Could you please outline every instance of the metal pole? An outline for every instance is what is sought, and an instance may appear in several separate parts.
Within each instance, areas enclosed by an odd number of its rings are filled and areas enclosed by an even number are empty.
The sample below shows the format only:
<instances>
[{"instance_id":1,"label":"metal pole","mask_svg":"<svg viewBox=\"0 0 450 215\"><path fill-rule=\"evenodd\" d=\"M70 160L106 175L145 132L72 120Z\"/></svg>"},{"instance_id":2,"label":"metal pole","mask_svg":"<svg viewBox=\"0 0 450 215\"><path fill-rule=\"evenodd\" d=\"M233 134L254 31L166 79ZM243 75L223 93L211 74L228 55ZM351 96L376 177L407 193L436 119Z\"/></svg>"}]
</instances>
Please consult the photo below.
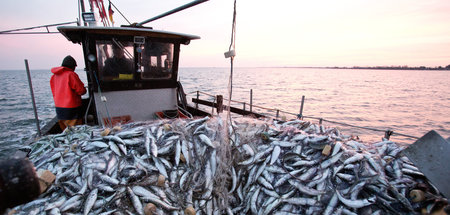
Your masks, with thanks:
<instances>
[{"instance_id":1,"label":"metal pole","mask_svg":"<svg viewBox=\"0 0 450 215\"><path fill-rule=\"evenodd\" d=\"M253 94L252 89L250 89L250 112L252 112L252 100Z\"/></svg>"},{"instance_id":2,"label":"metal pole","mask_svg":"<svg viewBox=\"0 0 450 215\"><path fill-rule=\"evenodd\" d=\"M66 25L74 23L79 23L76 21L71 21L73 22L68 22L53 24L38 26L24 28L8 30L4 31L0 31L0 34L6 34L10 32L18 31L31 30L37 28L51 27L61 25ZM32 33L34 32L30 32L28 33Z\"/></svg>"},{"instance_id":3,"label":"metal pole","mask_svg":"<svg viewBox=\"0 0 450 215\"><path fill-rule=\"evenodd\" d=\"M38 116L35 102L33 89L32 84L29 68L28 61L29 60L25 59L25 63L26 69L30 91L33 107L36 123L37 130L39 138L41 136L41 132L39 124Z\"/></svg>"},{"instance_id":4,"label":"metal pole","mask_svg":"<svg viewBox=\"0 0 450 215\"><path fill-rule=\"evenodd\" d=\"M81 9L81 13L82 15L85 11L85 9L84 0L79 0L79 2ZM85 22L84 21L81 16L80 18L79 16L80 22L81 24L82 22L84 26L87 26L87 23Z\"/></svg>"},{"instance_id":5,"label":"metal pole","mask_svg":"<svg viewBox=\"0 0 450 215\"><path fill-rule=\"evenodd\" d=\"M180 11L196 5L205 2L209 0L196 0L194 1L189 3L181 6L172 10L157 16L146 20L141 22L135 25L137 26L141 26L145 24L153 21L164 17Z\"/></svg>"},{"instance_id":6,"label":"metal pole","mask_svg":"<svg viewBox=\"0 0 450 215\"><path fill-rule=\"evenodd\" d=\"M303 117L302 112L303 114L303 109L305 97L303 94L300 108L300 112L299 115L301 119Z\"/></svg>"}]
</instances>

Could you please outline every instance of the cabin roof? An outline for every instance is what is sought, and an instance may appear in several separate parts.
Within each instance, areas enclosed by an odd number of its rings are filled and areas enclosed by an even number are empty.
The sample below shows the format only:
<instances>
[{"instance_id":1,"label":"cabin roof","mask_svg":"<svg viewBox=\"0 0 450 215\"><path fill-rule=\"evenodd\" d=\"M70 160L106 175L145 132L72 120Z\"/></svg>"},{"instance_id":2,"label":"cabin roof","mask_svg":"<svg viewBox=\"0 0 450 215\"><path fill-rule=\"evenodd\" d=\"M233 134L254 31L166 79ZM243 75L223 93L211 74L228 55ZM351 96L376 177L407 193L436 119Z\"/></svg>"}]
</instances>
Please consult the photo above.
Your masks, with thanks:
<instances>
[{"instance_id":1,"label":"cabin roof","mask_svg":"<svg viewBox=\"0 0 450 215\"><path fill-rule=\"evenodd\" d=\"M190 40L196 39L200 39L200 36L178 33L172 32L152 29L148 28L128 27L110 27L88 26L61 26L57 28L69 41L71 41L74 43L82 43L82 35L86 33L90 34L119 35L142 36L147 36L157 38L167 38L179 40L184 44L188 44Z\"/></svg>"}]
</instances>

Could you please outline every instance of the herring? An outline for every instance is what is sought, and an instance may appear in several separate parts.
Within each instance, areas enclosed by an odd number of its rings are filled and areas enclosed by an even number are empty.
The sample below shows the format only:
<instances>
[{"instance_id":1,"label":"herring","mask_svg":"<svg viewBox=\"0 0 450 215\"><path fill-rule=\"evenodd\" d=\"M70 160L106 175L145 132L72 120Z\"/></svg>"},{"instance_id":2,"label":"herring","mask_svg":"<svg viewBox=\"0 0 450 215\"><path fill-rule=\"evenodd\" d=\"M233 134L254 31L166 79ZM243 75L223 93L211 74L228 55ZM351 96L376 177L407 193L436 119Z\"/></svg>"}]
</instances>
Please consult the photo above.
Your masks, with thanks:
<instances>
[{"instance_id":1,"label":"herring","mask_svg":"<svg viewBox=\"0 0 450 215\"><path fill-rule=\"evenodd\" d=\"M220 118L205 117L200 119L162 120L124 124L121 131L114 131L106 137L100 136L101 128L86 126L72 127L62 134L44 137L31 147L30 159L41 167L52 171L57 177L56 182L35 202L14 208L24 214L50 213L83 214L142 214L143 203L153 202L158 214L184 214L185 207L193 207L198 214L282 214L287 212L297 214L358 214L370 211L380 214L388 214L395 210L407 214L413 213L417 204L413 208L406 195L418 183L416 179L426 183L418 169L400 153L403 149L391 141L384 141L377 147L367 145L341 133L338 129L299 120L291 122L249 120L232 120L227 129ZM324 144L332 145L333 149L329 156L322 154L321 148ZM440 194L430 185L430 192L438 199ZM231 133L228 138L222 134L226 129ZM98 196L94 202L95 191Z\"/></svg>"}]
</instances>

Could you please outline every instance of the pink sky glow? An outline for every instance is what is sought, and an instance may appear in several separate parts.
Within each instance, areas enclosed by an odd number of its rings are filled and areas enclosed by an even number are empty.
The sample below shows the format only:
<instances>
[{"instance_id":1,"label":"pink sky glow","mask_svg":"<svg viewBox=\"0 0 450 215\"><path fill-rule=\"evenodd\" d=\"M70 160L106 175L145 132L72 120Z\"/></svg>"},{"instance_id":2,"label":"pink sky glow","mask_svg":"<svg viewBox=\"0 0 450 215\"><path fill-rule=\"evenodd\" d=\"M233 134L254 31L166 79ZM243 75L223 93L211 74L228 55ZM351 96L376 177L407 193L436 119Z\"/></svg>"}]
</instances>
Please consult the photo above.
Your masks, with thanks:
<instances>
[{"instance_id":1,"label":"pink sky glow","mask_svg":"<svg viewBox=\"0 0 450 215\"><path fill-rule=\"evenodd\" d=\"M315 1L297 0L271 1L267 0L237 0L236 53L235 66L240 67L271 66L421 66L433 67L450 65L450 0L366 0L344 0L340 1L330 0ZM197 35L203 39L193 41L187 46L182 46L180 67L229 67L229 60L224 58L223 53L229 49L233 6L233 0L211 0L194 7L146 25L158 29ZM0 69L24 69L24 59L28 59L31 69L47 69L59 65L64 57L69 54L75 57L80 65L84 64L80 45L69 43L61 34L47 35L0 35ZM0 31L72 21L78 18L77 0L46 1L36 0L25 1L3 0L0 10L1 18ZM131 22L139 22L192 1L193 0L111 0ZM117 11L114 15L116 26L127 24Z\"/></svg>"}]
</instances>

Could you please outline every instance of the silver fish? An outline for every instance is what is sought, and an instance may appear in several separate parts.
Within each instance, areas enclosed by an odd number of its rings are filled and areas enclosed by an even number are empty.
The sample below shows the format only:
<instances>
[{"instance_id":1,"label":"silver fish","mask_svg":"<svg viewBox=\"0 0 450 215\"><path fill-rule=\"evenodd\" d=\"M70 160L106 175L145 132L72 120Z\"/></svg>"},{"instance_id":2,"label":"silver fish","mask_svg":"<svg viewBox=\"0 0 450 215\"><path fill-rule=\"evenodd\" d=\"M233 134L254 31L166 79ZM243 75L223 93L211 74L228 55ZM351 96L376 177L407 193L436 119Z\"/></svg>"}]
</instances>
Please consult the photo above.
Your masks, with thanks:
<instances>
[{"instance_id":1,"label":"silver fish","mask_svg":"<svg viewBox=\"0 0 450 215\"><path fill-rule=\"evenodd\" d=\"M134 193L131 189L132 188L127 187L127 191L129 195L133 205L136 211L139 215L144 215L144 213L143 206L140 200Z\"/></svg>"},{"instance_id":2,"label":"silver fish","mask_svg":"<svg viewBox=\"0 0 450 215\"><path fill-rule=\"evenodd\" d=\"M84 206L84 210L83 214L86 215L89 213L92 208L94 204L97 199L98 190L99 189L95 188L89 194L86 201Z\"/></svg>"},{"instance_id":3,"label":"silver fish","mask_svg":"<svg viewBox=\"0 0 450 215\"><path fill-rule=\"evenodd\" d=\"M370 197L367 199L354 200L346 199L340 194L338 190L336 190L336 193L338 198L342 203L351 208L360 208L368 206L374 203L376 199L376 197Z\"/></svg>"}]
</instances>

